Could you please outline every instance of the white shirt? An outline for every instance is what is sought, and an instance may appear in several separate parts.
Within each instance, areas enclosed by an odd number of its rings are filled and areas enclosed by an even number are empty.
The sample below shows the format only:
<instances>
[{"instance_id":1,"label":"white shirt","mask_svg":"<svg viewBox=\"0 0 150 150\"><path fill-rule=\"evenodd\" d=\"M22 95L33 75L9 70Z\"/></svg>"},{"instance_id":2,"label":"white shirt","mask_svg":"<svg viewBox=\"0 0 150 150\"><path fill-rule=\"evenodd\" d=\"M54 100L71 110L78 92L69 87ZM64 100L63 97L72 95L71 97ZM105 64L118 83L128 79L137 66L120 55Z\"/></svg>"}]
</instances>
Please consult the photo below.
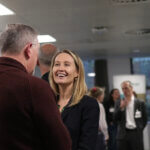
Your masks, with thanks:
<instances>
[{"instance_id":1,"label":"white shirt","mask_svg":"<svg viewBox=\"0 0 150 150\"><path fill-rule=\"evenodd\" d=\"M135 129L136 127L136 125L134 117L134 95L133 97L132 95L131 100L128 104L126 108L126 128L131 129Z\"/></svg>"},{"instance_id":2,"label":"white shirt","mask_svg":"<svg viewBox=\"0 0 150 150\"><path fill-rule=\"evenodd\" d=\"M98 102L100 110L100 114L99 123L99 129L104 135L106 141L109 137L108 133L108 129L106 121L106 119L105 115L106 117L105 112L103 105L99 102Z\"/></svg>"}]
</instances>

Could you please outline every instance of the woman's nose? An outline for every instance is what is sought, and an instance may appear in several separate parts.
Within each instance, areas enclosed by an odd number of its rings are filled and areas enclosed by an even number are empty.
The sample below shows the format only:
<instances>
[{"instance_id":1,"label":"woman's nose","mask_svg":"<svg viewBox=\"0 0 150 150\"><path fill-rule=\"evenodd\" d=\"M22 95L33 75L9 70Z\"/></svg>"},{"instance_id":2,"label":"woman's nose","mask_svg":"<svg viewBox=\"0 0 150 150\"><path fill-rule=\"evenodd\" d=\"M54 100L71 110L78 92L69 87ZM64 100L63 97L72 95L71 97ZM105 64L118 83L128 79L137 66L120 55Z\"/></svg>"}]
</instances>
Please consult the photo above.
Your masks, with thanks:
<instances>
[{"instance_id":1,"label":"woman's nose","mask_svg":"<svg viewBox=\"0 0 150 150\"><path fill-rule=\"evenodd\" d=\"M64 70L64 65L61 64L61 66L60 64L58 69L60 70Z\"/></svg>"}]
</instances>

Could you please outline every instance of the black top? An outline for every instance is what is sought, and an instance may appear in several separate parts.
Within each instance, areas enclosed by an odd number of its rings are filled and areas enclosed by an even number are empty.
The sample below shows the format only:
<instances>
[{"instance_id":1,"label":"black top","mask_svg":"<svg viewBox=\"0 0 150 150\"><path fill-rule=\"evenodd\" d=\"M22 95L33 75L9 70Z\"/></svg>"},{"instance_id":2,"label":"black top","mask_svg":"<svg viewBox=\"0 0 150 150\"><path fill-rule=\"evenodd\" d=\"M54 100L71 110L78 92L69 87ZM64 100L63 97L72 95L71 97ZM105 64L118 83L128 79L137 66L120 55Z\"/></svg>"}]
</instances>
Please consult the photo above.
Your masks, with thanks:
<instances>
[{"instance_id":1,"label":"black top","mask_svg":"<svg viewBox=\"0 0 150 150\"><path fill-rule=\"evenodd\" d=\"M81 101L77 104L73 106L69 107L70 106L65 107L63 112L61 113L62 119L64 123L68 129L70 133L72 140L72 150L94 150L95 148L98 131L99 117L99 108L98 104L96 100L88 96L84 96Z\"/></svg>"},{"instance_id":2,"label":"black top","mask_svg":"<svg viewBox=\"0 0 150 150\"><path fill-rule=\"evenodd\" d=\"M109 125L112 124L110 125L114 124L114 116L113 118L115 109L115 103L113 102L111 102L107 100L104 104L105 109L106 113L106 120L108 125Z\"/></svg>"},{"instance_id":3,"label":"black top","mask_svg":"<svg viewBox=\"0 0 150 150\"><path fill-rule=\"evenodd\" d=\"M51 72L48 72L44 74L41 78L49 83L49 73Z\"/></svg>"}]
</instances>

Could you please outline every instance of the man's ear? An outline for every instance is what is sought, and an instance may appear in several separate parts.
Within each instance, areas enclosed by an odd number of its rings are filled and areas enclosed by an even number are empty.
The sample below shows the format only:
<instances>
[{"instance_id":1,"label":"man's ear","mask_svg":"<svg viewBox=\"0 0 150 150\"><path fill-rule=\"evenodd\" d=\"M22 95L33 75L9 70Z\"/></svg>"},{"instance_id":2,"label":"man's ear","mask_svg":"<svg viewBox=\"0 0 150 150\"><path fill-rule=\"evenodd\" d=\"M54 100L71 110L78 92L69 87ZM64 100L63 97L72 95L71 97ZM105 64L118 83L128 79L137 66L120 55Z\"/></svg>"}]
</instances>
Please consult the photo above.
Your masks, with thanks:
<instances>
[{"instance_id":1,"label":"man's ear","mask_svg":"<svg viewBox=\"0 0 150 150\"><path fill-rule=\"evenodd\" d=\"M31 50L32 44L31 43L27 44L24 48L24 54L26 59L30 59L32 52Z\"/></svg>"}]
</instances>

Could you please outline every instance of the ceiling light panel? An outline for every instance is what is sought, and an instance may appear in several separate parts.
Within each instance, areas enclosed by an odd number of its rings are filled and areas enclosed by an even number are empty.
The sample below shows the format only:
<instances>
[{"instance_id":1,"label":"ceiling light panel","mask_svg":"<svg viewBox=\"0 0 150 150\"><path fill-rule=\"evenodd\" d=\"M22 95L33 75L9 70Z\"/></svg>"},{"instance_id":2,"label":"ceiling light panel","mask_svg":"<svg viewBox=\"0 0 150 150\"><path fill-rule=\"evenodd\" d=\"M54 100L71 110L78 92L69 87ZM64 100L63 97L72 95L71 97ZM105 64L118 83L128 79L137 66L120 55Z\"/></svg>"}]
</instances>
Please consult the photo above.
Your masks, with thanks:
<instances>
[{"instance_id":1,"label":"ceiling light panel","mask_svg":"<svg viewBox=\"0 0 150 150\"><path fill-rule=\"evenodd\" d=\"M38 39L39 43L43 43L52 42L56 42L56 39L53 37L49 35L38 35Z\"/></svg>"},{"instance_id":2,"label":"ceiling light panel","mask_svg":"<svg viewBox=\"0 0 150 150\"><path fill-rule=\"evenodd\" d=\"M124 4L137 3L150 2L150 0L110 0L113 5L118 4Z\"/></svg>"},{"instance_id":3,"label":"ceiling light panel","mask_svg":"<svg viewBox=\"0 0 150 150\"><path fill-rule=\"evenodd\" d=\"M0 16L7 15L14 15L15 13L11 10L5 6L1 4L0 5Z\"/></svg>"}]
</instances>

